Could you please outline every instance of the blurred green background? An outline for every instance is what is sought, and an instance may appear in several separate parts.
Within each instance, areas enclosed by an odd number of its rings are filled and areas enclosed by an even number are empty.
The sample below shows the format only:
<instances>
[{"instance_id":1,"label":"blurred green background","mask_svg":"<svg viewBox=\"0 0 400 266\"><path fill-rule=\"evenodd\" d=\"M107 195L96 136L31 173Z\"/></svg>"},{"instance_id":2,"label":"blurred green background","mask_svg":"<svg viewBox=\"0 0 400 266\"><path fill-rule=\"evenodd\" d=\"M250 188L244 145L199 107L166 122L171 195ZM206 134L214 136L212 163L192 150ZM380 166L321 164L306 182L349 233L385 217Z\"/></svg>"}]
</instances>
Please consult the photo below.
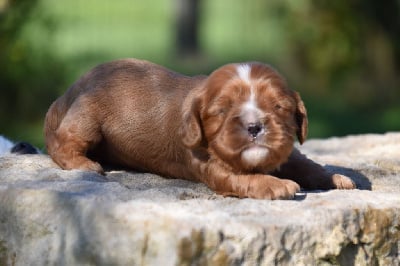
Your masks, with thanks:
<instances>
[{"instance_id":1,"label":"blurred green background","mask_svg":"<svg viewBox=\"0 0 400 266\"><path fill-rule=\"evenodd\" d=\"M377 1L369 0L336 1L320 0L192 0L187 2L198 3L197 41L188 51L178 45L177 34L180 25L177 19L182 12L186 0L110 0L0 0L0 133L14 140L27 140L43 149L44 143L42 133L43 119L49 105L71 85L83 73L96 65L105 61L126 57L135 57L149 60L189 75L202 73L207 74L220 65L231 62L256 60L271 63L286 77L291 87L301 93L309 114L309 138L318 138L363 133L377 133L400 130L400 0Z\"/></svg>"}]
</instances>

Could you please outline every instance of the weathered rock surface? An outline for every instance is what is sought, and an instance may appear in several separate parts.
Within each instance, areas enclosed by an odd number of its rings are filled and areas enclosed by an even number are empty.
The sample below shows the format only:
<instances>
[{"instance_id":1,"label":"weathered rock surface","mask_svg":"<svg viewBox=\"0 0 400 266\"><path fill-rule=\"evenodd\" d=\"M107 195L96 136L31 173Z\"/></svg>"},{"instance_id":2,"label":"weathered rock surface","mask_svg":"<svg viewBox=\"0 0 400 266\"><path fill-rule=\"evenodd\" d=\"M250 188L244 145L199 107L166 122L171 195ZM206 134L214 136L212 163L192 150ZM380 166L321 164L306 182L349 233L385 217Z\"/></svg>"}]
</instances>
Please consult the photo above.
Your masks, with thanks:
<instances>
[{"instance_id":1,"label":"weathered rock surface","mask_svg":"<svg viewBox=\"0 0 400 266\"><path fill-rule=\"evenodd\" d=\"M155 175L121 171L109 171L105 177L93 173L61 170L45 155L6 156L0 158L0 265L271 265L275 264L286 265L400 265L400 133L390 133L383 135L367 135L308 141L300 150L332 170L350 176L357 184L360 189L349 191L310 191L298 193L295 200L278 201L226 198L216 195L203 185L181 180L168 180Z\"/></svg>"}]
</instances>

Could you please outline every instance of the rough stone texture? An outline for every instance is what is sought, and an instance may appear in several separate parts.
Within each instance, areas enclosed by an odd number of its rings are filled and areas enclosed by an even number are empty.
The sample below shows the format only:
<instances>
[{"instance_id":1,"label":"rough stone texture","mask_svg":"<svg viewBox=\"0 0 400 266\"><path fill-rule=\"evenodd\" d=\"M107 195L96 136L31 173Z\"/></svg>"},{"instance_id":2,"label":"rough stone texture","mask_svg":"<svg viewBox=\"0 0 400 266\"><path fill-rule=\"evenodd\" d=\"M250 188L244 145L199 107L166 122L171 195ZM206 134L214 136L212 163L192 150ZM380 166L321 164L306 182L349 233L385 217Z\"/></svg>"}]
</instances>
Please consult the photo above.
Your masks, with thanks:
<instances>
[{"instance_id":1,"label":"rough stone texture","mask_svg":"<svg viewBox=\"0 0 400 266\"><path fill-rule=\"evenodd\" d=\"M61 170L45 155L8 156L0 158L0 265L271 265L275 264L286 265L400 265L400 133L390 133L383 135L367 135L309 141L301 147L302 151L331 170L350 176L358 185L360 189L351 191L310 191L298 193L295 200L278 201L226 198L216 195L203 185L181 180L166 179L150 174L142 174L124 171L108 171L106 177L86 172Z\"/></svg>"}]
</instances>

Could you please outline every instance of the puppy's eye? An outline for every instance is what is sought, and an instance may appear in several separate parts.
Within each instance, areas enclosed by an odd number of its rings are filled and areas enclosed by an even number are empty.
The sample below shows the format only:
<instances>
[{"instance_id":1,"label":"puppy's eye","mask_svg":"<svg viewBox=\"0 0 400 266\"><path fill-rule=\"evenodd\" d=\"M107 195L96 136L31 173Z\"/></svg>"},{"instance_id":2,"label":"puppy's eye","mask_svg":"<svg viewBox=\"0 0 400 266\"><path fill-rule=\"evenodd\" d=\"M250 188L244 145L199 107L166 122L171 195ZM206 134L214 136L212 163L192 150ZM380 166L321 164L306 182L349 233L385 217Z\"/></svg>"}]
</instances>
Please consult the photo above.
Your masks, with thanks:
<instances>
[{"instance_id":1,"label":"puppy's eye","mask_svg":"<svg viewBox=\"0 0 400 266\"><path fill-rule=\"evenodd\" d=\"M226 98L221 97L214 101L208 111L209 115L214 116L225 116L229 111L232 105L231 104L231 100Z\"/></svg>"},{"instance_id":2,"label":"puppy's eye","mask_svg":"<svg viewBox=\"0 0 400 266\"><path fill-rule=\"evenodd\" d=\"M274 106L275 110L279 110L282 109L282 106L278 104L277 104Z\"/></svg>"},{"instance_id":3,"label":"puppy's eye","mask_svg":"<svg viewBox=\"0 0 400 266\"><path fill-rule=\"evenodd\" d=\"M218 108L217 115L225 115L227 111L227 108L220 108L219 110Z\"/></svg>"},{"instance_id":4,"label":"puppy's eye","mask_svg":"<svg viewBox=\"0 0 400 266\"><path fill-rule=\"evenodd\" d=\"M211 108L208 112L210 116L222 116L226 114L227 110L227 108Z\"/></svg>"}]
</instances>

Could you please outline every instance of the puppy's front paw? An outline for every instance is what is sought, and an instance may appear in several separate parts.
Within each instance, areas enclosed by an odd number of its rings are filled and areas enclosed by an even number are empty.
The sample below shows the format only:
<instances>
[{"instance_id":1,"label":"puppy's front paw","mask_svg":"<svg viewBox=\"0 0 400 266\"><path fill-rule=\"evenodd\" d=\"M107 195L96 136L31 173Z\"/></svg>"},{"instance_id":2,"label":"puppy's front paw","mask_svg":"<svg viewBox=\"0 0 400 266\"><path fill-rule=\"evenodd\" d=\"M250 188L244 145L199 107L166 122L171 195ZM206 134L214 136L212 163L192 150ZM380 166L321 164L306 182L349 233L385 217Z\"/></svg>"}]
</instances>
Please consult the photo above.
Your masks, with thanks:
<instances>
[{"instance_id":1,"label":"puppy's front paw","mask_svg":"<svg viewBox=\"0 0 400 266\"><path fill-rule=\"evenodd\" d=\"M355 189L356 187L355 183L348 177L343 175L338 174L334 174L332 177L332 181L335 188L338 189Z\"/></svg>"},{"instance_id":2,"label":"puppy's front paw","mask_svg":"<svg viewBox=\"0 0 400 266\"><path fill-rule=\"evenodd\" d=\"M263 199L291 199L295 197L296 192L300 191L300 186L296 182L289 180L276 178L272 176L263 176L251 183L248 192L248 197L252 198Z\"/></svg>"}]
</instances>

